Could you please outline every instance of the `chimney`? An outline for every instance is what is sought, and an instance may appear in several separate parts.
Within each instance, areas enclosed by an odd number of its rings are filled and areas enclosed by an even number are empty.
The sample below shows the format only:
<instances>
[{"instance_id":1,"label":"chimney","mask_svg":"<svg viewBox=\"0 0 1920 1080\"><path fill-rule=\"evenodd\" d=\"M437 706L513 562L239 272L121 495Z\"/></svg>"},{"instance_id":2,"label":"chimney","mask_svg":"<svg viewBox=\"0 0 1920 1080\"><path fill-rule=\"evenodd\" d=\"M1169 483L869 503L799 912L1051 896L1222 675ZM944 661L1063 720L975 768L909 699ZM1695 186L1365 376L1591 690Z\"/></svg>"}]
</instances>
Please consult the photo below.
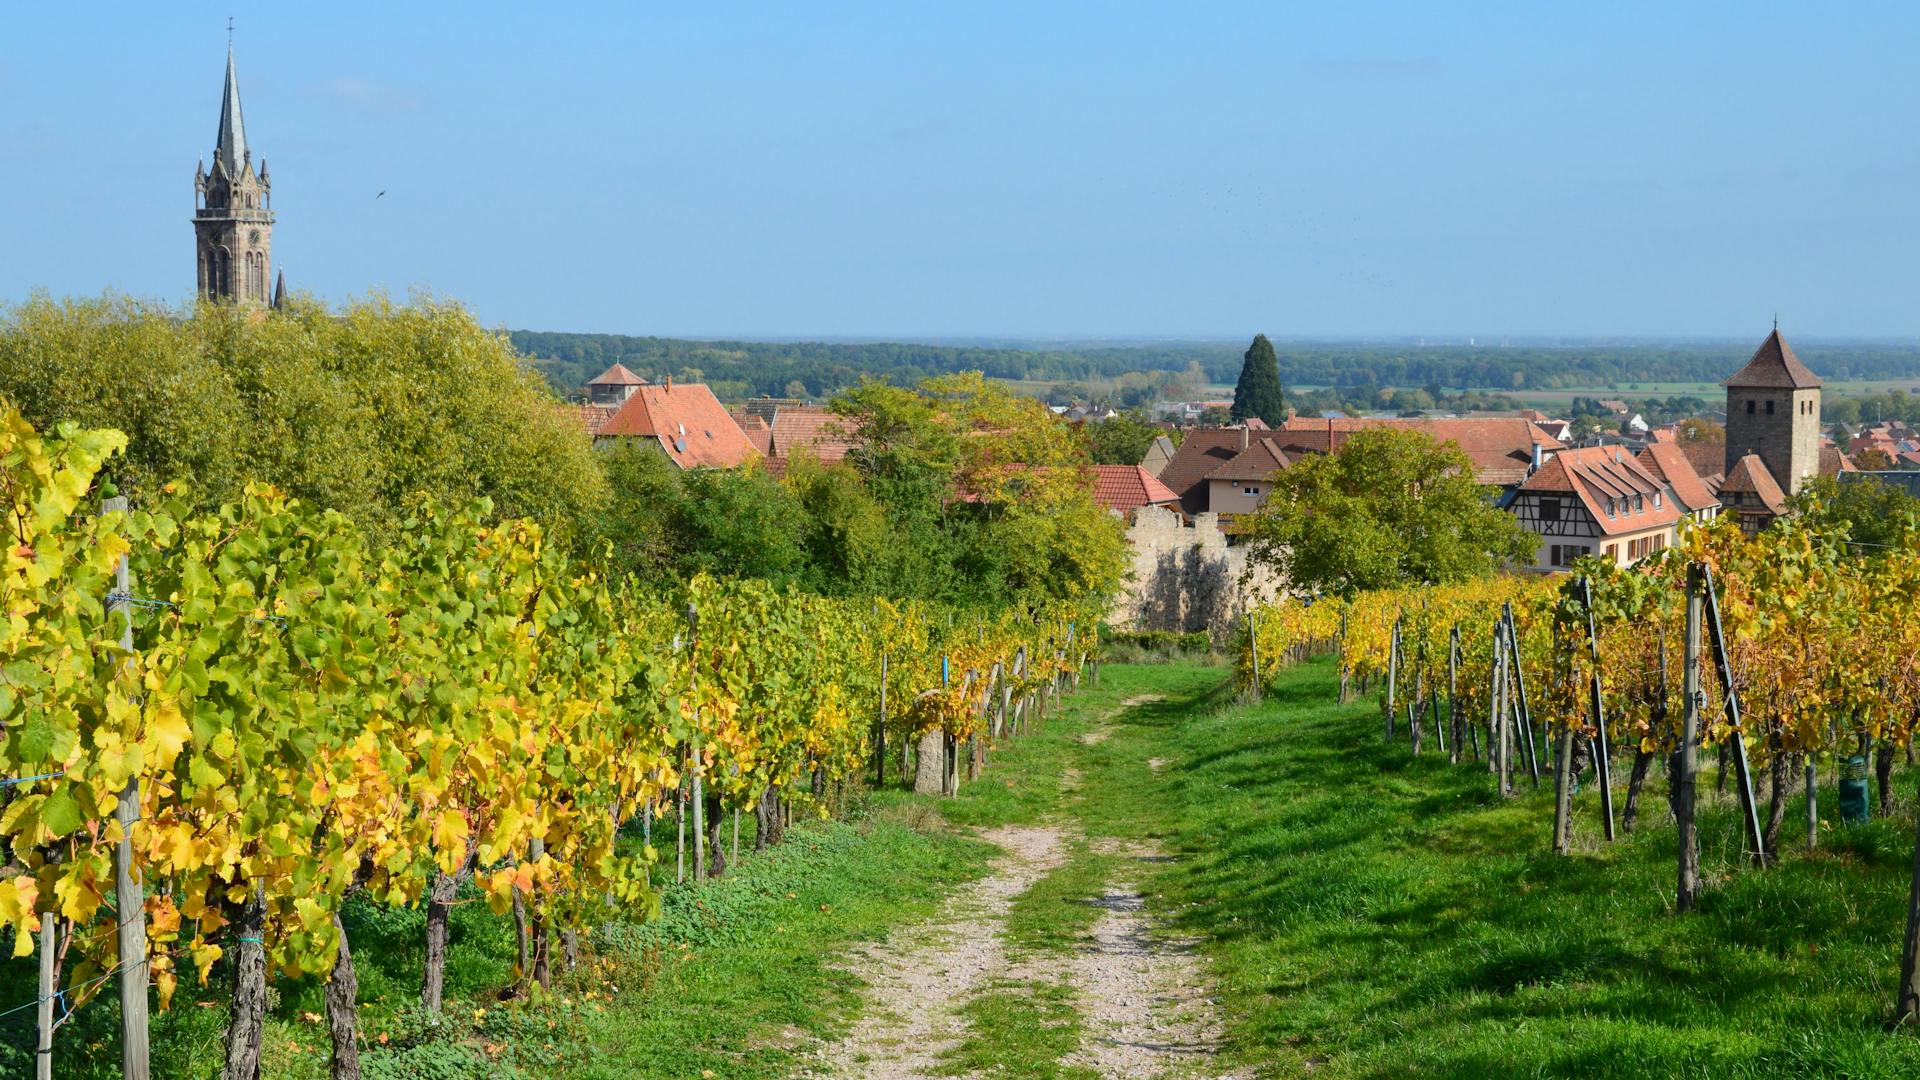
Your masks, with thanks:
<instances>
[{"instance_id":1,"label":"chimney","mask_svg":"<svg viewBox=\"0 0 1920 1080\"><path fill-rule=\"evenodd\" d=\"M672 379L670 374L665 377L664 384L664 392L670 394L672 386Z\"/></svg>"}]
</instances>

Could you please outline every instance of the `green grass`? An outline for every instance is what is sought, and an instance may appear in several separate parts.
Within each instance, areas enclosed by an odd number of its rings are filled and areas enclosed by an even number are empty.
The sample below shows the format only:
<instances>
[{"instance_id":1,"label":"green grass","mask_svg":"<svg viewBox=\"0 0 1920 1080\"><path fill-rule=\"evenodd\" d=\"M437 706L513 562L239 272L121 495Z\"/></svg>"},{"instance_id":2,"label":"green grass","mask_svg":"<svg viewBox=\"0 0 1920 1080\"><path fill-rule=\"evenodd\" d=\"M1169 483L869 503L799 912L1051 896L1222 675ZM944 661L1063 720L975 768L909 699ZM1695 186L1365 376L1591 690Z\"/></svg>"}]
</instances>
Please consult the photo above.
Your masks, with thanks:
<instances>
[{"instance_id":1,"label":"green grass","mask_svg":"<svg viewBox=\"0 0 1920 1080\"><path fill-rule=\"evenodd\" d=\"M1088 936L1103 911L1090 900L1101 895L1114 870L1116 858L1095 853L1084 840L1071 841L1067 860L1014 899L1007 916L1006 931L1009 943L1016 948L1059 952L1071 950Z\"/></svg>"},{"instance_id":2,"label":"green grass","mask_svg":"<svg viewBox=\"0 0 1920 1080\"><path fill-rule=\"evenodd\" d=\"M1373 704L1334 707L1332 667L1323 661L1284 672L1264 705L1203 711L1157 733L1177 761L1160 790L1183 856L1154 885L1182 929L1207 937L1237 1055L1274 1075L1369 1077L1913 1076L1920 1073L1920 1036L1882 1031L1890 1010L1913 842L1909 816L1828 835L1822 852L1808 856L1789 827L1781 866L1762 872L1738 868L1737 822L1726 805L1708 807L1701 831L1710 887L1696 915L1671 913L1676 841L1662 792L1650 783L1639 833L1610 845L1598 839L1596 795L1589 789L1578 806L1579 849L1571 858L1550 855L1551 790L1502 803L1483 769L1409 756L1405 742L1382 743Z\"/></svg>"},{"instance_id":3,"label":"green grass","mask_svg":"<svg viewBox=\"0 0 1920 1080\"><path fill-rule=\"evenodd\" d=\"M946 1075L1023 1077L1035 1080L1099 1080L1098 1074L1087 1068L1062 1064L1062 1060L1078 1047L1084 1027L1074 1006L1072 988L1050 981L1025 982L1000 978L973 996L962 1011L969 1028L961 1042L941 1060Z\"/></svg>"}]
</instances>

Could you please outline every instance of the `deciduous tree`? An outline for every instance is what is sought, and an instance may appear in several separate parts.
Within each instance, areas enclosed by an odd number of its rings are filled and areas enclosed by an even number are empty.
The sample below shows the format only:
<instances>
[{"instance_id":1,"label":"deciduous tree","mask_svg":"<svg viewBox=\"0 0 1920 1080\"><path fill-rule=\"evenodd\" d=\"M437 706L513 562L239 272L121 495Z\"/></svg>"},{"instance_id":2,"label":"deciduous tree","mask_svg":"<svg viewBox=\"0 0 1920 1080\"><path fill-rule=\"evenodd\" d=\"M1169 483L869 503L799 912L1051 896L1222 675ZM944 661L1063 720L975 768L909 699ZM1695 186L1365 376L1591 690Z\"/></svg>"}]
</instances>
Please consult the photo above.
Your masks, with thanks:
<instances>
[{"instance_id":1,"label":"deciduous tree","mask_svg":"<svg viewBox=\"0 0 1920 1080\"><path fill-rule=\"evenodd\" d=\"M1307 455L1274 475L1272 492L1260 510L1243 521L1255 558L1278 569L1296 592L1335 593L1459 580L1529 558L1537 540L1512 515L1494 506L1488 489L1476 482L1470 461L1454 444L1437 444L1420 432L1378 427L1356 432L1335 455Z\"/></svg>"}]
</instances>

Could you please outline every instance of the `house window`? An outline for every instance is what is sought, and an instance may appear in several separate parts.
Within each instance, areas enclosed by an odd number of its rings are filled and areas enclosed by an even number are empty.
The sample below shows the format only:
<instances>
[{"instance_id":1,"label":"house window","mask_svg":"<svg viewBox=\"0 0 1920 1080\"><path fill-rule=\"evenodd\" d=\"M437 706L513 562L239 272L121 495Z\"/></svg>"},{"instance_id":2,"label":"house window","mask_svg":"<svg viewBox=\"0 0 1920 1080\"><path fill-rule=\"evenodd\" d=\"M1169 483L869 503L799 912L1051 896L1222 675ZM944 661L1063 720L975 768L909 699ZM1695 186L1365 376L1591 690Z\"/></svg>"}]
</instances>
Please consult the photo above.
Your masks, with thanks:
<instances>
[{"instance_id":1,"label":"house window","mask_svg":"<svg viewBox=\"0 0 1920 1080\"><path fill-rule=\"evenodd\" d=\"M1585 554L1587 550L1585 545L1552 545L1550 555L1550 565L1557 567L1571 566L1577 558Z\"/></svg>"},{"instance_id":2,"label":"house window","mask_svg":"<svg viewBox=\"0 0 1920 1080\"><path fill-rule=\"evenodd\" d=\"M1656 509L1662 506L1662 493L1656 491L1653 495L1653 504Z\"/></svg>"},{"instance_id":3,"label":"house window","mask_svg":"<svg viewBox=\"0 0 1920 1080\"><path fill-rule=\"evenodd\" d=\"M1260 494L1260 490L1258 486L1245 486L1243 489L1243 495L1251 497L1256 497Z\"/></svg>"},{"instance_id":4,"label":"house window","mask_svg":"<svg viewBox=\"0 0 1920 1080\"><path fill-rule=\"evenodd\" d=\"M1775 402L1769 399L1766 403L1766 407L1765 411L1767 415L1773 415L1775 412Z\"/></svg>"},{"instance_id":5,"label":"house window","mask_svg":"<svg viewBox=\"0 0 1920 1080\"><path fill-rule=\"evenodd\" d=\"M1756 410L1756 402L1751 399L1746 402L1746 412L1750 415L1754 414Z\"/></svg>"},{"instance_id":6,"label":"house window","mask_svg":"<svg viewBox=\"0 0 1920 1080\"><path fill-rule=\"evenodd\" d=\"M1633 509L1636 514L1644 511L1644 503L1643 496L1636 493L1633 497Z\"/></svg>"},{"instance_id":7,"label":"house window","mask_svg":"<svg viewBox=\"0 0 1920 1080\"><path fill-rule=\"evenodd\" d=\"M1561 514L1561 503L1557 497L1542 497L1539 502L1540 516L1544 521L1559 521Z\"/></svg>"}]
</instances>

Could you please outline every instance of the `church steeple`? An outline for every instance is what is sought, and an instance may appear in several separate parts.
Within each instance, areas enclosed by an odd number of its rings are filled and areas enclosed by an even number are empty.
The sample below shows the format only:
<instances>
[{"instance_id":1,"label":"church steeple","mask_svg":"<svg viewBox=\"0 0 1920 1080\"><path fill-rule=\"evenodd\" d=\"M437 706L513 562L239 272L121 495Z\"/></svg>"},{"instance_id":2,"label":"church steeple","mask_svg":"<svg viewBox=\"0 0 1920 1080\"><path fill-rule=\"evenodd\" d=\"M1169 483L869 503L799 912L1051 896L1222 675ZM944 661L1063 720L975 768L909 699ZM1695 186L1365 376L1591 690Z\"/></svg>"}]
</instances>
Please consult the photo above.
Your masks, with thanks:
<instances>
[{"instance_id":1,"label":"church steeple","mask_svg":"<svg viewBox=\"0 0 1920 1080\"><path fill-rule=\"evenodd\" d=\"M239 177L249 158L246 142L233 49L230 41L215 152L216 160L224 166L229 177Z\"/></svg>"},{"instance_id":2,"label":"church steeple","mask_svg":"<svg viewBox=\"0 0 1920 1080\"><path fill-rule=\"evenodd\" d=\"M239 94L235 56L230 38L212 168L198 167L195 178L196 205L194 219L198 292L202 300L219 300L254 305L270 303L270 259L272 226L271 187L263 159L256 169L246 137Z\"/></svg>"}]
</instances>

